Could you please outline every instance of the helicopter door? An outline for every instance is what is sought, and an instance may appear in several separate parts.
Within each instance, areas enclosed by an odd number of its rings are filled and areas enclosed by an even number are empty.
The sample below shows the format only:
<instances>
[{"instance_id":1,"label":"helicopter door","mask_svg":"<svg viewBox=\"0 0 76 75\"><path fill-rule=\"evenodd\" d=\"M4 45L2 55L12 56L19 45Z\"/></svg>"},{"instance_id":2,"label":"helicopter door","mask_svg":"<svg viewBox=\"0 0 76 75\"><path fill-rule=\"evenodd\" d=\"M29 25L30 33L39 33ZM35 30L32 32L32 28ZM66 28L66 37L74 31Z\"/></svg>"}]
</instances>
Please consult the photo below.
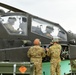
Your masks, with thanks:
<instances>
[{"instance_id":1,"label":"helicopter door","mask_svg":"<svg viewBox=\"0 0 76 75\"><path fill-rule=\"evenodd\" d=\"M76 59L76 45L69 45L69 58L72 59Z\"/></svg>"}]
</instances>

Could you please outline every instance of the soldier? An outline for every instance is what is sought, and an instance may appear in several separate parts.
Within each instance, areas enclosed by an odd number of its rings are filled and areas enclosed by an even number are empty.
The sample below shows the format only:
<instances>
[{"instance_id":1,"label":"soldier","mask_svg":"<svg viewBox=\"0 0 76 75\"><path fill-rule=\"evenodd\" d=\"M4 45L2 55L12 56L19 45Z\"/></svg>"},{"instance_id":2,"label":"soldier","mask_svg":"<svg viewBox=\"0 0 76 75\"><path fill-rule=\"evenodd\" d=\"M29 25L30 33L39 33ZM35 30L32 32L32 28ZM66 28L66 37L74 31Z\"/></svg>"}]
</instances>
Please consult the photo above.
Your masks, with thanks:
<instances>
[{"instance_id":1,"label":"soldier","mask_svg":"<svg viewBox=\"0 0 76 75\"><path fill-rule=\"evenodd\" d=\"M33 46L28 50L27 54L30 59L30 62L33 62L35 67L34 71L34 75L42 75L42 57L45 57L45 53L43 48L39 46L41 45L41 43L39 39L35 39L33 43L34 43L34 46Z\"/></svg>"},{"instance_id":2,"label":"soldier","mask_svg":"<svg viewBox=\"0 0 76 75\"><path fill-rule=\"evenodd\" d=\"M53 41L53 45L49 47L49 49L47 53L47 54L50 58L50 62L51 66L50 71L51 75L56 75L54 74L59 75L60 75L60 65L61 57L60 59L61 48L62 48L60 44L57 43L59 42L58 38L53 38L52 43Z\"/></svg>"},{"instance_id":3,"label":"soldier","mask_svg":"<svg viewBox=\"0 0 76 75\"><path fill-rule=\"evenodd\" d=\"M14 17L9 17L8 20L8 22L3 25L11 32L14 33L19 33L19 31L14 29L13 25L15 24L16 20L16 18Z\"/></svg>"}]
</instances>

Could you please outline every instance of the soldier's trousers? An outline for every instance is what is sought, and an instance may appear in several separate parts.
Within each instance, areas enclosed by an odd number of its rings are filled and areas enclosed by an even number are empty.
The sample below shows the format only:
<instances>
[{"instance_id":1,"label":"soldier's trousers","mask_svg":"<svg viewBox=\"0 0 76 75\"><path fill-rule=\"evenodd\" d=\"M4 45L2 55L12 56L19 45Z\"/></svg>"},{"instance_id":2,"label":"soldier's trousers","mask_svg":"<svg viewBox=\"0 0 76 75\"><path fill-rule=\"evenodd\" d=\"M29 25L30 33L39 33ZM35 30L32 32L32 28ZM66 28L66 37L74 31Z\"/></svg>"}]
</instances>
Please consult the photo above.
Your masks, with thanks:
<instances>
[{"instance_id":1,"label":"soldier's trousers","mask_svg":"<svg viewBox=\"0 0 76 75\"><path fill-rule=\"evenodd\" d=\"M49 62L51 63L50 70L51 75L60 75L60 62Z\"/></svg>"},{"instance_id":2,"label":"soldier's trousers","mask_svg":"<svg viewBox=\"0 0 76 75\"><path fill-rule=\"evenodd\" d=\"M33 58L32 57L31 62L35 63L34 64L34 70L33 75L42 75L42 59L39 59L35 58L37 59Z\"/></svg>"}]
</instances>

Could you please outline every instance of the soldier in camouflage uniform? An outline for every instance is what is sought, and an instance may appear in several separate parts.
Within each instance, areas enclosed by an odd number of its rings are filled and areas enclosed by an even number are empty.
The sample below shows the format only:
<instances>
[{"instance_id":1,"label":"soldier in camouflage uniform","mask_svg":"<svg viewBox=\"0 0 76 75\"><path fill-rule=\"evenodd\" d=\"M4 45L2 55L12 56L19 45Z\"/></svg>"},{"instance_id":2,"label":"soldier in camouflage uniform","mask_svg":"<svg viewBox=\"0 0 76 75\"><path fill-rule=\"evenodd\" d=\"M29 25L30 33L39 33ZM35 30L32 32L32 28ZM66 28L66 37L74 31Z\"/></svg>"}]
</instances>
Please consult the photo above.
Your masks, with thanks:
<instances>
[{"instance_id":1,"label":"soldier in camouflage uniform","mask_svg":"<svg viewBox=\"0 0 76 75\"><path fill-rule=\"evenodd\" d=\"M51 66L50 67L50 71L51 75L56 75L54 74L59 75L60 75L60 64L61 58L60 57L61 49L61 45L57 43L59 42L58 38L53 38L53 42L52 40L53 44L53 45L49 47L49 49L47 53L47 55L51 58L50 61Z\"/></svg>"},{"instance_id":2,"label":"soldier in camouflage uniform","mask_svg":"<svg viewBox=\"0 0 76 75\"><path fill-rule=\"evenodd\" d=\"M39 39L35 39L34 42L34 46L33 46L29 49L27 54L30 59L30 62L33 62L35 66L34 73L34 75L42 75L42 57L45 57L45 53L43 48L41 47L40 46L41 43Z\"/></svg>"}]
</instances>

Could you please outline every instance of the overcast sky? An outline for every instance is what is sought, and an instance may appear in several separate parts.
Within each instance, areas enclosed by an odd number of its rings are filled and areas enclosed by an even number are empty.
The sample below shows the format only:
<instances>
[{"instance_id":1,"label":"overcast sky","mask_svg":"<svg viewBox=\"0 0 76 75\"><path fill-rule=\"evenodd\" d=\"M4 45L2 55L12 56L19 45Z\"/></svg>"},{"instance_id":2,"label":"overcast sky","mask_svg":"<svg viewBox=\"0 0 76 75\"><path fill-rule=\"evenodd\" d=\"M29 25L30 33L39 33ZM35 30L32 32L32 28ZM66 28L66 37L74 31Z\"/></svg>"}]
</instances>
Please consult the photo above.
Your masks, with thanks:
<instances>
[{"instance_id":1,"label":"overcast sky","mask_svg":"<svg viewBox=\"0 0 76 75\"><path fill-rule=\"evenodd\" d=\"M53 22L55 22L59 24L67 31L71 30L73 33L76 33L76 0L0 0L0 2L5 2L3 3L9 4L13 6L21 9L26 11L27 12L39 17L49 20Z\"/></svg>"}]
</instances>

